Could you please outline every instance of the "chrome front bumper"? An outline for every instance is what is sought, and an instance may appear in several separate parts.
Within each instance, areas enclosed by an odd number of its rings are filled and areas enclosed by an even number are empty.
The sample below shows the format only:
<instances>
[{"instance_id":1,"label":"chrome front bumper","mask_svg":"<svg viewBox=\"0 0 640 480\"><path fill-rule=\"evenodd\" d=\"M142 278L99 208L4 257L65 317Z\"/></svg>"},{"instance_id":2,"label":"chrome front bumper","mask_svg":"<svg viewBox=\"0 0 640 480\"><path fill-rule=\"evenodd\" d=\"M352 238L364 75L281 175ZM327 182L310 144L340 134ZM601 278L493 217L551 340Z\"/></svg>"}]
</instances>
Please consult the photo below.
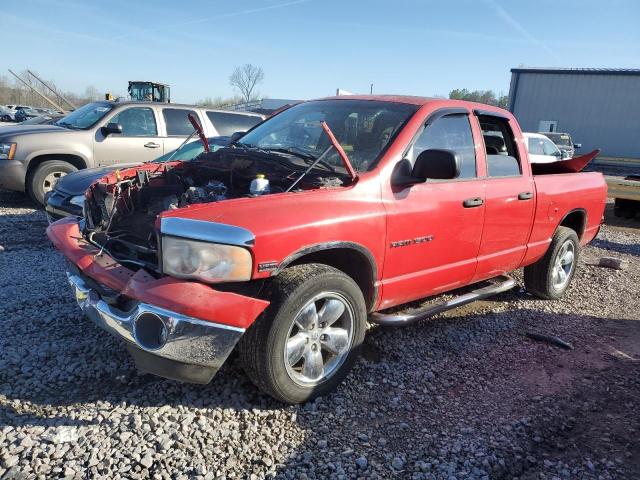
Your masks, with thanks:
<instances>
[{"instance_id":1,"label":"chrome front bumper","mask_svg":"<svg viewBox=\"0 0 640 480\"><path fill-rule=\"evenodd\" d=\"M151 305L139 302L127 310L120 310L103 300L97 290L91 288L81 276L73 273L66 273L75 294L76 301L86 316L103 329L113 335L126 341L139 368L154 374L182 381L198 383L208 383L227 358L244 332L244 329L197 319Z\"/></svg>"}]
</instances>

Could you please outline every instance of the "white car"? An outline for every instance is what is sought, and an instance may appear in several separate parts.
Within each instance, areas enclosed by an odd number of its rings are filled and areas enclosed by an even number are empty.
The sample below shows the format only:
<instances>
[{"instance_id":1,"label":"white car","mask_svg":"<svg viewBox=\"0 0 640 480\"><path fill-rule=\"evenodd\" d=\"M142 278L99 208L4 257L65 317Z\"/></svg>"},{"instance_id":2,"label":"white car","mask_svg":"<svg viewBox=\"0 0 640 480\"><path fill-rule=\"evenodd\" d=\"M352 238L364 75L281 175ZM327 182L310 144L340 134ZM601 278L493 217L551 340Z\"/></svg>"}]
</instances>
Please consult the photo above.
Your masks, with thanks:
<instances>
[{"instance_id":1,"label":"white car","mask_svg":"<svg viewBox=\"0 0 640 480\"><path fill-rule=\"evenodd\" d=\"M550 163L559 161L566 158L559 149L549 138L544 135L536 133L523 133L525 144L529 154L530 162L533 163Z\"/></svg>"},{"instance_id":2,"label":"white car","mask_svg":"<svg viewBox=\"0 0 640 480\"><path fill-rule=\"evenodd\" d=\"M8 106L4 106L0 105L0 121L4 121L6 122L15 120L15 115L16 111L12 109L11 110Z\"/></svg>"}]
</instances>

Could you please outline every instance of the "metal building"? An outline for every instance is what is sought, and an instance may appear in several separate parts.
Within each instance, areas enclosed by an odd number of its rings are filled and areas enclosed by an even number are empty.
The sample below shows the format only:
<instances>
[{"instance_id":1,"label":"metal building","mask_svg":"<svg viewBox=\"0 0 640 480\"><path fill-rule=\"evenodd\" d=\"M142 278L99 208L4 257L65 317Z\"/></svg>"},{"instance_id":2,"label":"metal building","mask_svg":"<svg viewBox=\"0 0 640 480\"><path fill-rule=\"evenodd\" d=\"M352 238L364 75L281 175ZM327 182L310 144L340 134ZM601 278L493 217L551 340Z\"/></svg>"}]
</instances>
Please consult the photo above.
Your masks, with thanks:
<instances>
[{"instance_id":1,"label":"metal building","mask_svg":"<svg viewBox=\"0 0 640 480\"><path fill-rule=\"evenodd\" d=\"M509 110L515 115L524 131L531 132L553 131L570 133L575 143L582 143L581 152L588 152L596 148L602 149L601 157L640 159L640 69L550 68L513 68L509 96Z\"/></svg>"}]
</instances>

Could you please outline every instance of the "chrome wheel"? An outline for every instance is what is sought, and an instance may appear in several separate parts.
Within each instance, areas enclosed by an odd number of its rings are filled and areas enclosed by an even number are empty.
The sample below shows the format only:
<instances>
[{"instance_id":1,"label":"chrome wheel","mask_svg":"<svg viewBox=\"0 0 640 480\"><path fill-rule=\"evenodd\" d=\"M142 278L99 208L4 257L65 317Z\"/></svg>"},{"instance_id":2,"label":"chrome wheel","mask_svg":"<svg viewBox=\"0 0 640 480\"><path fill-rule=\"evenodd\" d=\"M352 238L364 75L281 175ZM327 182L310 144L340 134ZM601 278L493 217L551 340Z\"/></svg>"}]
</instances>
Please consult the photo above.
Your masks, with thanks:
<instances>
[{"instance_id":1,"label":"chrome wheel","mask_svg":"<svg viewBox=\"0 0 640 480\"><path fill-rule=\"evenodd\" d=\"M574 244L571 240L567 240L562 245L556 256L552 274L552 278L553 286L558 290L564 289L569 281L574 266L575 254L575 248Z\"/></svg>"},{"instance_id":2,"label":"chrome wheel","mask_svg":"<svg viewBox=\"0 0 640 480\"><path fill-rule=\"evenodd\" d=\"M53 172L49 174L44 178L43 183L43 193L47 193L53 189L60 178L66 175L66 172L59 171L57 172Z\"/></svg>"},{"instance_id":3,"label":"chrome wheel","mask_svg":"<svg viewBox=\"0 0 640 480\"><path fill-rule=\"evenodd\" d=\"M288 375L297 384L308 387L321 383L333 375L345 361L352 347L354 332L354 311L348 301L341 295L335 292L322 292L309 301L296 315L288 333L284 351L284 361Z\"/></svg>"}]
</instances>

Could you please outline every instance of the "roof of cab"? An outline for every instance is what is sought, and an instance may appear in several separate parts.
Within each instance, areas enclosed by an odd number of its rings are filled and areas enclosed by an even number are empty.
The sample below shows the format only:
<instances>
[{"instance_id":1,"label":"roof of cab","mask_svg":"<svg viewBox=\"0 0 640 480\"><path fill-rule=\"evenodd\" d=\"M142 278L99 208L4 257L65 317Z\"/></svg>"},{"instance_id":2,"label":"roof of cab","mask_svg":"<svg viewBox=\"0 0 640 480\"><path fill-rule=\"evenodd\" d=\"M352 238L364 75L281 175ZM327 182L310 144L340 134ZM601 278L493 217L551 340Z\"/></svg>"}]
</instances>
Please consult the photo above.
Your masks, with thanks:
<instances>
[{"instance_id":1,"label":"roof of cab","mask_svg":"<svg viewBox=\"0 0 640 480\"><path fill-rule=\"evenodd\" d=\"M511 117L511 113L500 107L463 100L405 95L343 95L341 96L334 96L317 99L318 100L365 100L389 102L401 103L414 105L421 107L430 103L441 103L453 106L458 106L485 112L495 112L507 117Z\"/></svg>"},{"instance_id":2,"label":"roof of cab","mask_svg":"<svg viewBox=\"0 0 640 480\"><path fill-rule=\"evenodd\" d=\"M381 101L410 104L421 106L432 101L439 100L434 98L418 96L387 94L389 95L345 95L325 97L318 100L358 100Z\"/></svg>"}]
</instances>

